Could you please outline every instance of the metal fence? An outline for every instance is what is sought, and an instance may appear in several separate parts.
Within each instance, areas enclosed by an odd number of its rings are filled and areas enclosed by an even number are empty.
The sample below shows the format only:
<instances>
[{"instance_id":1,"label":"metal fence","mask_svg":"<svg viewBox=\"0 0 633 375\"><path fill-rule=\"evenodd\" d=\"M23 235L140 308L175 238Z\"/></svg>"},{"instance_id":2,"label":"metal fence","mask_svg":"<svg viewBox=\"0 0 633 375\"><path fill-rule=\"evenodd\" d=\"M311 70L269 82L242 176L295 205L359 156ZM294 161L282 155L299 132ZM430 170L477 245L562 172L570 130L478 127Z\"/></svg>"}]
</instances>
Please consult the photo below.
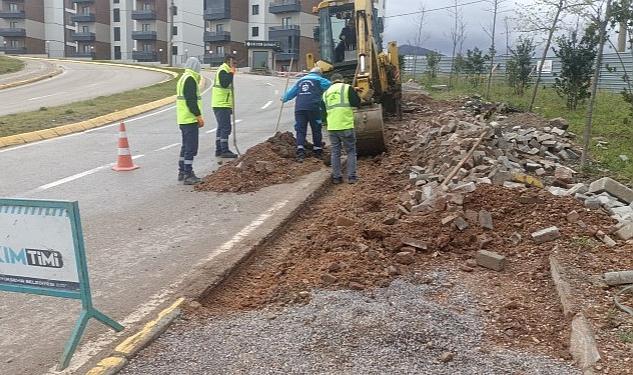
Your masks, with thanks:
<instances>
[{"instance_id":1,"label":"metal fence","mask_svg":"<svg viewBox=\"0 0 633 375\"><path fill-rule=\"evenodd\" d=\"M633 56L628 53L613 53L605 54L600 78L599 87L602 90L620 92L628 86L622 77L626 74L633 79ZM425 56L417 56L417 62L415 56L405 56L405 73L412 77L415 71L415 77L420 77L424 75L427 70L427 61ZM548 86L554 85L555 79L561 68L560 60L555 57L548 57L542 75L542 84ZM508 56L496 56L495 61L496 68L495 70L494 79L500 81L505 78ZM452 59L443 55L439 65L438 73L443 74L450 74L452 67ZM533 58L535 68L540 58Z\"/></svg>"}]
</instances>

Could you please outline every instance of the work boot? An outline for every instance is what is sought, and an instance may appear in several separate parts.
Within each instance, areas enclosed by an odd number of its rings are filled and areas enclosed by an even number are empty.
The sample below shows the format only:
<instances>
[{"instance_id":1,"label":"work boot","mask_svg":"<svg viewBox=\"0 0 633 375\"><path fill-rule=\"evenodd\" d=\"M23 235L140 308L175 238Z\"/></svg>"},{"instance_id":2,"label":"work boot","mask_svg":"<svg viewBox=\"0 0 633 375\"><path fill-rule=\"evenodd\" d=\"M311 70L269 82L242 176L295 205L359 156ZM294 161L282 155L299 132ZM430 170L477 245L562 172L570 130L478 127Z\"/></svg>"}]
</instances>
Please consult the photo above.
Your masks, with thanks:
<instances>
[{"instance_id":1,"label":"work boot","mask_svg":"<svg viewBox=\"0 0 633 375\"><path fill-rule=\"evenodd\" d=\"M302 163L305 159L305 151L302 149L297 149L296 156L296 158L297 162Z\"/></svg>"},{"instance_id":2,"label":"work boot","mask_svg":"<svg viewBox=\"0 0 633 375\"><path fill-rule=\"evenodd\" d=\"M342 183L343 181L342 177L332 177L332 184L337 185Z\"/></svg>"},{"instance_id":3,"label":"work boot","mask_svg":"<svg viewBox=\"0 0 633 375\"><path fill-rule=\"evenodd\" d=\"M353 176L354 177L349 177L348 180L348 184L356 184L358 180L357 177Z\"/></svg>"},{"instance_id":4,"label":"work boot","mask_svg":"<svg viewBox=\"0 0 633 375\"><path fill-rule=\"evenodd\" d=\"M185 173L183 172L179 172L178 175L177 180L180 182L184 181L185 177Z\"/></svg>"},{"instance_id":5,"label":"work boot","mask_svg":"<svg viewBox=\"0 0 633 375\"><path fill-rule=\"evenodd\" d=\"M189 173L184 179L184 185L195 185L200 183L201 181L201 179L196 176L194 172Z\"/></svg>"},{"instance_id":6,"label":"work boot","mask_svg":"<svg viewBox=\"0 0 633 375\"><path fill-rule=\"evenodd\" d=\"M321 149L316 149L318 150L314 150L314 156L316 159L323 160L323 150Z\"/></svg>"},{"instance_id":7,"label":"work boot","mask_svg":"<svg viewBox=\"0 0 633 375\"><path fill-rule=\"evenodd\" d=\"M238 155L234 153L229 150L223 152L218 155L222 158L232 159L236 159L238 156Z\"/></svg>"},{"instance_id":8,"label":"work boot","mask_svg":"<svg viewBox=\"0 0 633 375\"><path fill-rule=\"evenodd\" d=\"M222 152L218 149L215 150L215 155L216 157L220 157L222 153L220 153Z\"/></svg>"}]
</instances>

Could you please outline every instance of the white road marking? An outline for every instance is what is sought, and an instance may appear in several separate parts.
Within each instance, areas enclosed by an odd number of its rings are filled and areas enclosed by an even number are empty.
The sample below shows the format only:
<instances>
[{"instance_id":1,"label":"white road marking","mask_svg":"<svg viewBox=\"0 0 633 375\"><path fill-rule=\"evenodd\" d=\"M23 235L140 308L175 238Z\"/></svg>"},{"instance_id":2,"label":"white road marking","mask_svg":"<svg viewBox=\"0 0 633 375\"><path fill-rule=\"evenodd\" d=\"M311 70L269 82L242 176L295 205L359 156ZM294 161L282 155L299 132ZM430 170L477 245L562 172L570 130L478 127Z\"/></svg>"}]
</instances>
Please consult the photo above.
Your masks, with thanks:
<instances>
[{"instance_id":1,"label":"white road marking","mask_svg":"<svg viewBox=\"0 0 633 375\"><path fill-rule=\"evenodd\" d=\"M66 93L64 92L59 92L55 93L38 97L34 97L34 98L27 99L28 101L32 101L46 98L61 94Z\"/></svg>"},{"instance_id":2,"label":"white road marking","mask_svg":"<svg viewBox=\"0 0 633 375\"><path fill-rule=\"evenodd\" d=\"M272 87L274 85L272 83L268 82L266 82L266 86L267 85Z\"/></svg>"},{"instance_id":3,"label":"white road marking","mask_svg":"<svg viewBox=\"0 0 633 375\"><path fill-rule=\"evenodd\" d=\"M215 129L212 129L208 131L206 131L206 134L210 134L218 130L216 129L218 128L213 128Z\"/></svg>"},{"instance_id":4,"label":"white road marking","mask_svg":"<svg viewBox=\"0 0 633 375\"><path fill-rule=\"evenodd\" d=\"M114 334L110 331L100 335L95 339L81 346L73 356L73 360L68 368L63 371L57 371L55 367L49 369L47 375L60 374L73 374L110 344L124 335L129 334L127 329L122 333ZM210 262L219 255L223 254L230 251L245 238L252 233L269 219L274 216L276 212L284 208L291 201L285 200L277 203L254 220L213 252L207 257L196 264L193 269L199 269ZM120 322L124 326L128 327L139 322L149 315L158 307L167 301L171 296L177 292L184 281L184 278L164 289L149 297L147 302L140 306Z\"/></svg>"},{"instance_id":5,"label":"white road marking","mask_svg":"<svg viewBox=\"0 0 633 375\"><path fill-rule=\"evenodd\" d=\"M275 90L275 95L279 95L280 94L280 90Z\"/></svg>"},{"instance_id":6,"label":"white road marking","mask_svg":"<svg viewBox=\"0 0 633 375\"><path fill-rule=\"evenodd\" d=\"M273 103L272 99L271 101L269 101L260 109L264 110L271 106Z\"/></svg>"},{"instance_id":7,"label":"white road marking","mask_svg":"<svg viewBox=\"0 0 633 375\"><path fill-rule=\"evenodd\" d=\"M61 179L48 184L46 184L31 190L25 193L25 195L28 195L41 192L79 179L93 174L105 169L112 167L116 163L109 163L111 164L104 165ZM133 160L141 158L145 156L141 154L132 157Z\"/></svg>"},{"instance_id":8,"label":"white road marking","mask_svg":"<svg viewBox=\"0 0 633 375\"><path fill-rule=\"evenodd\" d=\"M182 144L180 143L177 143L173 144L160 148L156 150L154 150L155 152L160 151L168 150L168 149L179 146Z\"/></svg>"},{"instance_id":9,"label":"white road marking","mask_svg":"<svg viewBox=\"0 0 633 375\"><path fill-rule=\"evenodd\" d=\"M238 124L244 121L242 119L238 119L234 122L236 122L236 124Z\"/></svg>"}]
</instances>

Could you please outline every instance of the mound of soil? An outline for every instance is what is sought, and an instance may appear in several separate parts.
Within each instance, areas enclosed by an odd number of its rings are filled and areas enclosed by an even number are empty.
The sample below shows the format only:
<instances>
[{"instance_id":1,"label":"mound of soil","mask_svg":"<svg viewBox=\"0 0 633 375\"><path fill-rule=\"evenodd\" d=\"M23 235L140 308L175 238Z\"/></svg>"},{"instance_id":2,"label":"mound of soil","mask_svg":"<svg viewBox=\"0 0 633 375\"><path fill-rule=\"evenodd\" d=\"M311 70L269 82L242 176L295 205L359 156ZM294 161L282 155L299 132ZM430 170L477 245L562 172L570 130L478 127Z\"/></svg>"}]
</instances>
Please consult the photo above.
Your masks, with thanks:
<instances>
[{"instance_id":1,"label":"mound of soil","mask_svg":"<svg viewBox=\"0 0 633 375\"><path fill-rule=\"evenodd\" d=\"M295 160L295 147L296 141L291 132L277 133L266 141L251 148L239 158L224 165L210 175L204 178L202 184L196 185L195 190L200 191L243 193L253 192L268 186L294 182L300 177L317 171L325 166L323 162L312 157L311 144L306 147L307 158L302 164Z\"/></svg>"}]
</instances>

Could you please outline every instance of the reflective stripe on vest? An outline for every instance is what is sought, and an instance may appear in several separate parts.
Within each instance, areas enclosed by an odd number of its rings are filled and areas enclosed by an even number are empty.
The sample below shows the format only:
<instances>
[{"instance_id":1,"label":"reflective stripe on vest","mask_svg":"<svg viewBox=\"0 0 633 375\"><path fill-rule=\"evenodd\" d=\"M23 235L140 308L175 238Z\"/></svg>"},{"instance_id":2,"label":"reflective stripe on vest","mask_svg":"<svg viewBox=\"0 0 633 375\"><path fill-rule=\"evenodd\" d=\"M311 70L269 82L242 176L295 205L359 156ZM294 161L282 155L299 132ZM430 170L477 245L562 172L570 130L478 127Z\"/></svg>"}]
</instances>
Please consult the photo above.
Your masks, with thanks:
<instances>
[{"instance_id":1,"label":"reflective stripe on vest","mask_svg":"<svg viewBox=\"0 0 633 375\"><path fill-rule=\"evenodd\" d=\"M184 94L184 88L186 80L190 77L193 78L196 83L198 107L202 112L202 101L199 84L200 80L200 75L197 74L190 70L186 70L181 77L177 84L177 98L176 102L177 116L177 120L178 124L193 124L197 123L196 117L188 108Z\"/></svg>"},{"instance_id":2,"label":"reflective stripe on vest","mask_svg":"<svg viewBox=\"0 0 633 375\"><path fill-rule=\"evenodd\" d=\"M212 91L212 108L233 108L232 97L232 90L230 85L228 88L223 88L220 83L220 73L224 71L225 72L230 73L230 67L225 63L219 67L218 71L217 71Z\"/></svg>"},{"instance_id":3,"label":"reflective stripe on vest","mask_svg":"<svg viewBox=\"0 0 633 375\"><path fill-rule=\"evenodd\" d=\"M345 130L354 128L354 114L353 109L349 100L349 91L352 86L341 83L337 83L333 85L324 93L323 98L327 112L327 130Z\"/></svg>"}]
</instances>

